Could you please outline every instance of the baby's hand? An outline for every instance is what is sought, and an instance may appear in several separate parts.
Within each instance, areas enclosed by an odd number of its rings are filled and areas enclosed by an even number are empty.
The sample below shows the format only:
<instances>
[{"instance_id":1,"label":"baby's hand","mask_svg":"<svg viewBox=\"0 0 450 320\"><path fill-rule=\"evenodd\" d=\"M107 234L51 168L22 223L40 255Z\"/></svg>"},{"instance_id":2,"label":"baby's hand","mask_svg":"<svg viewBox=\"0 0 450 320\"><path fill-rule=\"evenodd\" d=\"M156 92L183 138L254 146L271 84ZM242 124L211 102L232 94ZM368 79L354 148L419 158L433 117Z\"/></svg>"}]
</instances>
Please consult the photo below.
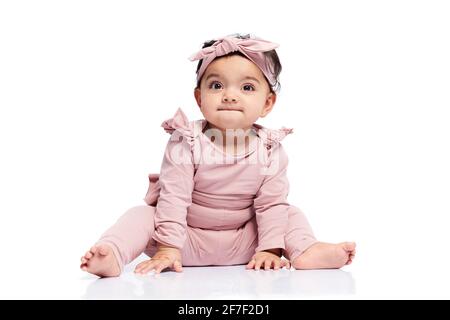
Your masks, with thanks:
<instances>
[{"instance_id":1,"label":"baby's hand","mask_svg":"<svg viewBox=\"0 0 450 320\"><path fill-rule=\"evenodd\" d=\"M256 253L249 262L246 267L248 269L252 269L259 270L263 265L265 270L269 270L273 267L274 270L278 270L283 267L290 269L290 262L285 259L281 259L280 256L268 251L262 251Z\"/></svg>"},{"instance_id":2,"label":"baby's hand","mask_svg":"<svg viewBox=\"0 0 450 320\"><path fill-rule=\"evenodd\" d=\"M158 274L164 269L169 268L177 272L182 272L181 254L179 249L159 245L157 251L150 260L139 263L136 267L134 273L145 274L152 270L155 270L155 273Z\"/></svg>"}]
</instances>

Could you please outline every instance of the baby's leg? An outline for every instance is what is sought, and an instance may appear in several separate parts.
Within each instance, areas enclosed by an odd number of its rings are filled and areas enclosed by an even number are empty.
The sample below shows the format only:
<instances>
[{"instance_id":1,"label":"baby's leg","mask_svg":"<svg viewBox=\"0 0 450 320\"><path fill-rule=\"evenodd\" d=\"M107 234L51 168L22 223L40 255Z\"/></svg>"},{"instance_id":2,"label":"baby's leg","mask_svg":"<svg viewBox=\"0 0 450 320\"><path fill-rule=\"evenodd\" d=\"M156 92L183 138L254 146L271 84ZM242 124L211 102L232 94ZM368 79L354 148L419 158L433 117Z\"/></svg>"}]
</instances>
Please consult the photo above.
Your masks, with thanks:
<instances>
[{"instance_id":1,"label":"baby's leg","mask_svg":"<svg viewBox=\"0 0 450 320\"><path fill-rule=\"evenodd\" d=\"M183 266L194 266L229 265L246 264L254 253L256 245L256 236L253 237L253 244L251 239L254 232L246 232L253 228L248 222L246 226L235 230L220 230L204 229L187 226L186 233L186 241L181 251ZM144 253L151 257L157 250L155 246L156 242L151 240Z\"/></svg>"},{"instance_id":2,"label":"baby's leg","mask_svg":"<svg viewBox=\"0 0 450 320\"><path fill-rule=\"evenodd\" d=\"M218 238L216 241L218 246L216 265L243 265L247 264L255 253L255 250L258 245L258 236L256 218L255 216L248 221L241 227L237 229L225 230L219 231Z\"/></svg>"},{"instance_id":3,"label":"baby's leg","mask_svg":"<svg viewBox=\"0 0 450 320\"><path fill-rule=\"evenodd\" d=\"M295 206L291 206L289 210L289 225L287 234L285 238L286 249L285 253L290 260L294 269L311 269L334 268L340 268L345 265L351 263L355 255L355 250L356 244L353 242L346 242L335 244L319 242L315 238L311 228L305 216L301 210Z\"/></svg>"},{"instance_id":4,"label":"baby's leg","mask_svg":"<svg viewBox=\"0 0 450 320\"><path fill-rule=\"evenodd\" d=\"M81 259L81 269L99 276L104 277L118 276L122 271L124 266L140 255L145 249L154 232L154 217L155 207L146 205L134 207L130 209L123 215L119 218L117 222L104 233L99 240Z\"/></svg>"}]
</instances>

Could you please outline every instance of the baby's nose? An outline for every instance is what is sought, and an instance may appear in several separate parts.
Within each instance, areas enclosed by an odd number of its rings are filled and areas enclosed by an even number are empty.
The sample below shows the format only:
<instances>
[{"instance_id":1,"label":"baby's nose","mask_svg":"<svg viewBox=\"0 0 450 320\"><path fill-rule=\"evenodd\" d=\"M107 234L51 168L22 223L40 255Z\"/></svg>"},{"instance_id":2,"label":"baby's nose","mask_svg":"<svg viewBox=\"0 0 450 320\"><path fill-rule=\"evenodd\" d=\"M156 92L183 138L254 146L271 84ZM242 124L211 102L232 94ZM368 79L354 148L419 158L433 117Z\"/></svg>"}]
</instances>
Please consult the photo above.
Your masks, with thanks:
<instances>
[{"instance_id":1,"label":"baby's nose","mask_svg":"<svg viewBox=\"0 0 450 320\"><path fill-rule=\"evenodd\" d=\"M237 101L237 97L235 95L231 94L227 93L229 94L224 94L222 99L224 103L225 102L235 102Z\"/></svg>"}]
</instances>

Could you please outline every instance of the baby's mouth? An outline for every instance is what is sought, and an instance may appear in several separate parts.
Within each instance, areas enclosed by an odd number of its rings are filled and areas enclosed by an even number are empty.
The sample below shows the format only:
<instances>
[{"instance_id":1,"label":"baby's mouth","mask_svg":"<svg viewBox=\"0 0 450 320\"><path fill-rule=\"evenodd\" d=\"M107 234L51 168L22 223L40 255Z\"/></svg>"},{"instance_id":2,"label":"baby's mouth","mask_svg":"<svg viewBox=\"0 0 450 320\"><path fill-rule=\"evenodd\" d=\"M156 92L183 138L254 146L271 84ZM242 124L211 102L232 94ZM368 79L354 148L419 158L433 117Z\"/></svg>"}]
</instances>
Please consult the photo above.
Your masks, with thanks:
<instances>
[{"instance_id":1,"label":"baby's mouth","mask_svg":"<svg viewBox=\"0 0 450 320\"><path fill-rule=\"evenodd\" d=\"M242 109L238 108L234 108L230 107L226 108L227 107L220 107L219 106L218 111L235 111L242 112Z\"/></svg>"}]
</instances>

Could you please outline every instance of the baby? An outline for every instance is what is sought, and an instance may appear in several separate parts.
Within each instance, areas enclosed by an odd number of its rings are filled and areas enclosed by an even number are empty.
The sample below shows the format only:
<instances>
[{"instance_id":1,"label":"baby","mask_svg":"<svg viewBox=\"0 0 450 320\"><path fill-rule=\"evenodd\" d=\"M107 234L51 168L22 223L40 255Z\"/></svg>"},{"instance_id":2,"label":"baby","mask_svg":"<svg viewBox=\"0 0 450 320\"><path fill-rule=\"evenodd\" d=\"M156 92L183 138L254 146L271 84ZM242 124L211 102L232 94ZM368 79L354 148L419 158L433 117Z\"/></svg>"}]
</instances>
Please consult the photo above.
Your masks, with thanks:
<instances>
[{"instance_id":1,"label":"baby","mask_svg":"<svg viewBox=\"0 0 450 320\"><path fill-rule=\"evenodd\" d=\"M272 130L255 123L259 118L269 115L276 102L281 66L276 50L277 44L248 35L231 35L205 43L199 52L190 57L191 61L199 60L197 68L197 84L193 95L205 119L190 122L180 108L172 118L163 122L162 126L171 136L167 144L159 174L149 174L149 188L145 198L146 205L132 207L115 223L81 259L81 269L101 277L120 276L124 266L144 252L152 259L137 264L135 272L143 275L151 271L158 273L166 269L181 272L183 266L234 265L246 264L246 269L265 270L287 268L303 269L340 268L351 263L355 255L355 242L346 242L335 244L320 242L316 239L303 212L287 202L289 187L287 176L288 159L281 142L293 130L286 128Z\"/></svg>"}]
</instances>

